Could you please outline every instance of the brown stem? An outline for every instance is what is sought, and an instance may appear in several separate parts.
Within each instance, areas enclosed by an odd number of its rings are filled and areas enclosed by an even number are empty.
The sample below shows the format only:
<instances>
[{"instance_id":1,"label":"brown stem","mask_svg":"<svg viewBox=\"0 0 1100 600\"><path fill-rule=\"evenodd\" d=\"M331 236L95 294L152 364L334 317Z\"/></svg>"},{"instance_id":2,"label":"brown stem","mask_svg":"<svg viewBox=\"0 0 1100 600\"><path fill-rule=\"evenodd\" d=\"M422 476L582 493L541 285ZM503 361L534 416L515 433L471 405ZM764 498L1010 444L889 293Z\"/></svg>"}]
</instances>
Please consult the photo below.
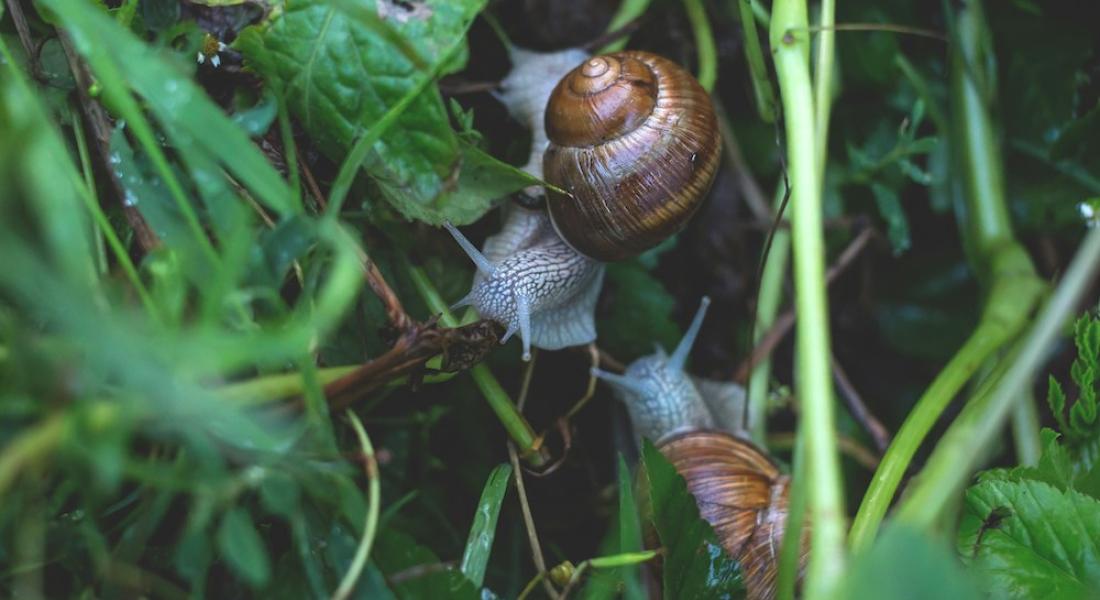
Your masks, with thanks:
<instances>
[{"instance_id":1,"label":"brown stem","mask_svg":"<svg viewBox=\"0 0 1100 600\"><path fill-rule=\"evenodd\" d=\"M515 476L515 484L525 527L528 536L528 540L531 547L532 559L539 575L543 576L542 583L548 597L555 599L559 597L557 592L550 581L544 576L547 572L546 565L528 501L523 480L523 473L514 444L509 441L507 445L509 457Z\"/></svg>"},{"instance_id":2,"label":"brown stem","mask_svg":"<svg viewBox=\"0 0 1100 600\"><path fill-rule=\"evenodd\" d=\"M436 355L443 354L442 371L455 372L469 368L478 362L490 351L498 345L503 329L495 322L484 320L456 328L441 328L433 319L425 323L411 322L401 334L390 350L366 363L351 373L325 386L324 393L332 410L341 410L392 380L404 375L417 376L423 374L425 362Z\"/></svg>"},{"instance_id":3,"label":"brown stem","mask_svg":"<svg viewBox=\"0 0 1100 600\"><path fill-rule=\"evenodd\" d=\"M891 435L884 425L877 419L864 402L861 395L854 386L834 354L831 358L831 362L834 378L851 414L870 435L880 455L884 452L889 445L891 439Z\"/></svg>"},{"instance_id":4,"label":"brown stem","mask_svg":"<svg viewBox=\"0 0 1100 600\"><path fill-rule=\"evenodd\" d=\"M76 51L68 35L63 30L58 30L58 35L75 80L80 101L100 159L105 172L109 174L109 179L125 216L144 254L160 245L160 240L147 223L136 206L128 205L124 202L126 195L125 189L111 165L110 139L113 131L113 122L104 107L89 94L93 81L89 70Z\"/></svg>"},{"instance_id":5,"label":"brown stem","mask_svg":"<svg viewBox=\"0 0 1100 600\"><path fill-rule=\"evenodd\" d=\"M756 365L769 356L789 332L795 321L794 307L790 307L778 317L771 328L761 339L748 358L743 361L736 369L733 379L738 382L744 383ZM867 228L862 231L845 249L829 269L826 276L826 285L831 285L855 260L876 234L875 229Z\"/></svg>"}]
</instances>

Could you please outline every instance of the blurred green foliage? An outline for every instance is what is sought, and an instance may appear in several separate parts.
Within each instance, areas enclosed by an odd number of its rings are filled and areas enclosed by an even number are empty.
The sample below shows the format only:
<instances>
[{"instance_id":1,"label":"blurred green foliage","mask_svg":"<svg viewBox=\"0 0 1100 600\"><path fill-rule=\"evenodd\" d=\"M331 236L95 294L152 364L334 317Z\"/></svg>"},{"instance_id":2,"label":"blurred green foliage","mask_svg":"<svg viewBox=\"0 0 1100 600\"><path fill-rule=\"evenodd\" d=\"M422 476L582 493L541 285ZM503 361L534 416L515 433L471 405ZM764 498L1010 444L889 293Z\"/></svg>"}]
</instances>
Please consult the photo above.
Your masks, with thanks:
<instances>
[{"instance_id":1,"label":"blurred green foliage","mask_svg":"<svg viewBox=\"0 0 1100 600\"><path fill-rule=\"evenodd\" d=\"M381 302L363 290L362 254L369 253L414 319L431 316L408 276L409 264L422 267L445 300L457 300L467 291L473 267L428 225L454 220L482 237L495 227L490 208L531 181L492 153L523 138L488 94L479 100L449 94L439 78L499 79L507 65L500 42L478 14L493 14L517 41L537 39L511 8L482 2L309 0L289 3L43 0L17 3L30 24L25 48L6 4L0 24L0 550L0 593L23 597L318 597L331 595L351 567L369 507L359 445L341 415L330 413L321 384L386 350L391 342ZM889 247L862 263L863 276L838 281L834 295L837 353L886 424L893 426L977 320L982 298L957 233L958 190L951 186L943 42L889 31L839 32L838 63L826 185L831 252L851 241L853 220L882 230ZM381 389L356 406L376 444L382 493L379 529L355 598L515 597L536 574L508 472L502 431L467 376L443 384ZM997 77L986 84L998 119L1013 221L1047 276L1055 276L1086 223L1077 204L1100 195L1100 57L1094 24L1069 2L1016 1L987 2ZM966 497L957 550L992 590L1016 595L1049 588L1075 592L1094 584L1097 561L1086 542L1097 539L1096 320L1079 323L1073 399L1051 378L1049 416L1063 436L1047 433L1039 466L988 472ZM736 594L736 566L717 554L681 480L651 448L643 453L655 496L634 498L630 470L637 449L602 391L574 424L567 462L548 478L528 478L528 492L549 564L639 552L650 515L663 542L666 598ZM601 347L624 362L679 339L677 310L709 292L747 321L762 235L732 225L731 211L703 219L655 253L611 267L599 316ZM921 533L887 530L873 554L855 560L845 584L853 597L908 592L965 598L973 586L946 552ZM770 191L783 179L775 125L761 121L754 106L734 15L712 10L722 69L715 92L728 111L751 175ZM556 451L564 451L553 424L584 391L587 358L563 353L540 358L527 413ZM901 24L943 32L950 17L942 7L859 0L839 3L838 22ZM691 63L690 34L678 3L656 3L630 43ZM324 197L348 152L384 119L394 119L369 148L341 215L324 214L308 180L315 177ZM650 568L630 561L589 571L585 597L644 597ZM708 323L701 363L727 374L745 352L740 323ZM521 365L511 345L487 359L508 390L519 389ZM262 385L287 374L300 383L294 404ZM718 262L744 278L701 282L695 274ZM849 496L858 500L866 474L850 461ZM208 35L229 45L203 59ZM711 205L736 197L719 181ZM96 102L108 111L105 124L85 107ZM912 580L883 576L900 563ZM789 383L788 367L777 367L777 383ZM847 419L843 432L867 442ZM87 65L87 85L72 65ZM639 521L638 506L658 507Z\"/></svg>"}]
</instances>

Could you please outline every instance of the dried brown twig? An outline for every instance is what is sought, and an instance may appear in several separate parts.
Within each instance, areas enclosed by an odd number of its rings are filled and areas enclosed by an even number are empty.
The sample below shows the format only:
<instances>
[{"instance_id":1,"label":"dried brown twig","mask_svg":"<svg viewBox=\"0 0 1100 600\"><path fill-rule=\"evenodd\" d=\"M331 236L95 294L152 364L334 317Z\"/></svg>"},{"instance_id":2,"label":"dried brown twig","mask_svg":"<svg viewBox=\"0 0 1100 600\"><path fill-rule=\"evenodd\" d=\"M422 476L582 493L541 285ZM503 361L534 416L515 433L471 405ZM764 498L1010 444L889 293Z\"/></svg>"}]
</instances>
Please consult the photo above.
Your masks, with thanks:
<instances>
[{"instance_id":1,"label":"dried brown twig","mask_svg":"<svg viewBox=\"0 0 1100 600\"><path fill-rule=\"evenodd\" d=\"M414 383L425 371L425 362L438 354L444 355L440 371L457 372L469 368L478 362L490 351L498 345L498 341L503 332L501 326L492 321L482 320L458 328L442 328L434 318L423 323L413 321L402 331L389 351L367 362L351 373L325 386L324 393L331 408L335 410L344 408L390 381L404 375L412 375Z\"/></svg>"},{"instance_id":2,"label":"dried brown twig","mask_svg":"<svg viewBox=\"0 0 1100 600\"><path fill-rule=\"evenodd\" d=\"M125 203L126 192L111 166L110 140L113 130L113 121L103 106L89 94L93 81L89 70L74 48L68 35L63 30L58 30L59 39L74 77L81 105L91 131L104 171L109 174L109 179L116 197L122 206L123 213L135 236L143 252L147 253L160 245L160 240L148 225L136 206Z\"/></svg>"}]
</instances>

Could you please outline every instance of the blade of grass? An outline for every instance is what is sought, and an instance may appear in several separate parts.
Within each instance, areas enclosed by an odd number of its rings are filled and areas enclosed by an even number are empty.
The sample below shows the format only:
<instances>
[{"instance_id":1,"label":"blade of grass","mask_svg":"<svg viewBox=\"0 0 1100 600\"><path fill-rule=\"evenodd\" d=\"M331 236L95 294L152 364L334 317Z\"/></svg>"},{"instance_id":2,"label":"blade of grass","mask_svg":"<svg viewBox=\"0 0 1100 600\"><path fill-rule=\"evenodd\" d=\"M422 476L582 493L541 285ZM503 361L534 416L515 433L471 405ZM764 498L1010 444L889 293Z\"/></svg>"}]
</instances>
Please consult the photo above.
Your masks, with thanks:
<instances>
[{"instance_id":1,"label":"blade of grass","mask_svg":"<svg viewBox=\"0 0 1100 600\"><path fill-rule=\"evenodd\" d=\"M478 504L460 565L460 570L478 588L482 587L491 552L501 505L506 494L512 473L512 466L506 463L498 466L491 471Z\"/></svg>"},{"instance_id":2,"label":"blade of grass","mask_svg":"<svg viewBox=\"0 0 1100 600\"><path fill-rule=\"evenodd\" d=\"M148 49L140 40L105 15L91 3L62 0L44 0L44 4L59 16L78 49L95 71L105 95L149 152L159 170L166 168L167 162L162 165L156 155L163 157L150 126L131 96L124 91L131 88L142 97L170 137L178 131L189 135L188 139L217 160L252 191L260 201L282 216L294 212L290 189L241 128L224 114L189 77L179 72L175 65ZM178 183L166 177L166 184L176 186L174 193L183 193Z\"/></svg>"}]
</instances>

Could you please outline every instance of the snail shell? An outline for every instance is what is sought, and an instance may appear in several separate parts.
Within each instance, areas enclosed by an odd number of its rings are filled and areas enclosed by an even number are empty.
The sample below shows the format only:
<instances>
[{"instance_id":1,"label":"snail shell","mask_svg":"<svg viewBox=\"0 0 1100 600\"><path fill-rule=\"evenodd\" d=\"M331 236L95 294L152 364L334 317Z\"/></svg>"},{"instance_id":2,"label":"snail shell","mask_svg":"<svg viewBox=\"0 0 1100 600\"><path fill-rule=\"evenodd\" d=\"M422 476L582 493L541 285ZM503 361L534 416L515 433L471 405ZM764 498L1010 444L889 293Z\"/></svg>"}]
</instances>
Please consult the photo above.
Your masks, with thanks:
<instances>
[{"instance_id":1,"label":"snail shell","mask_svg":"<svg viewBox=\"0 0 1100 600\"><path fill-rule=\"evenodd\" d=\"M570 194L572 198L550 191L548 205L552 221L560 236L579 252L601 261L621 260L641 253L681 230L701 204L717 172L721 149L715 113L708 94L686 70L666 59L647 52L629 51L590 58L565 76L552 91L545 115L545 129L550 142L542 161L545 180Z\"/></svg>"},{"instance_id":2,"label":"snail shell","mask_svg":"<svg viewBox=\"0 0 1100 600\"><path fill-rule=\"evenodd\" d=\"M780 473L772 461L747 440L719 431L691 431L668 438L657 447L686 481L688 491L696 498L701 517L712 526L719 541L728 554L739 562L750 599L770 599L775 597L778 557L787 522L790 478ZM805 564L809 530L803 528L801 564Z\"/></svg>"}]
</instances>

